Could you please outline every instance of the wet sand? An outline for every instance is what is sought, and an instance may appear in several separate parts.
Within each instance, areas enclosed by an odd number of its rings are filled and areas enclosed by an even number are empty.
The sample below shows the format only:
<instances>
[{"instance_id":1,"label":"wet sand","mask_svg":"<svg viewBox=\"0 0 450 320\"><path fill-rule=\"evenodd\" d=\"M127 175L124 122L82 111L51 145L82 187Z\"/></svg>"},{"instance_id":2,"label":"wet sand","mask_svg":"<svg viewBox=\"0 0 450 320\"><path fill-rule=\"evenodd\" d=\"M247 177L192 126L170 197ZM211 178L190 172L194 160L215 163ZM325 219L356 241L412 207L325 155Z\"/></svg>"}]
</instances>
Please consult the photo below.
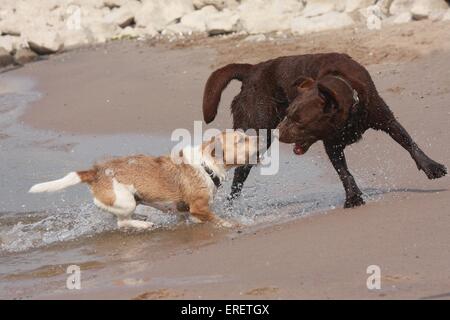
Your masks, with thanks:
<instances>
[{"instance_id":1,"label":"wet sand","mask_svg":"<svg viewBox=\"0 0 450 320\"><path fill-rule=\"evenodd\" d=\"M415 298L450 298L450 208L449 177L429 182L404 150L383 133L368 131L361 142L346 149L349 165L366 196L367 206L343 211L344 191L320 144L314 145L305 157L294 157L289 146L282 146L281 172L275 177L262 177L252 173L242 199L230 213L222 204L230 183L219 192L216 207L220 215L240 220L244 226L240 230L222 231L205 226L187 226L162 219L159 230L143 234L128 234L115 231L111 217L79 208L90 201L88 193L80 189L72 190L43 199L32 199L25 210L14 204L14 193L2 205L3 211L13 212L8 216L2 215L0 234L5 245L5 235L16 229L29 236L29 229L17 227L20 220L39 237L36 225L14 212L20 212L52 226L63 221L70 232L79 224L99 228L65 240L61 231L52 235L63 239L16 252L0 253L2 298L123 298L127 299L288 298L360 298L364 299ZM33 101L12 127L2 126L1 131L11 137L0 140L2 147L13 153L7 160L11 166L17 157L24 154L30 157L23 183L13 184L16 192L25 192L28 185L89 163L101 155L133 152L145 147L153 154L170 150L169 134L173 128L183 127L192 130L192 121L201 119L201 97L205 80L217 62L236 58L240 39L218 40L215 47L211 40L193 47L180 46L151 46L145 43L122 42L65 53L8 73L8 77L32 78L42 98ZM430 37L418 50L417 43L423 42L423 25L408 24L399 28L416 30L399 48L404 30L391 30L389 42L382 46L373 39L381 35L366 33L366 42L354 46L341 44L339 50L352 54L356 47L364 46L376 53L374 58L365 60L380 92L396 115L416 141L430 157L449 166L450 82L450 53L440 37ZM82 266L82 291L65 290L65 266L73 263ZM240 85L233 82L222 101L218 118L212 125L222 128L230 126L228 104ZM368 265L380 265L383 289L370 291L366 287ZM251 52L245 42L247 61L279 53L279 46L268 44L254 44L263 51ZM322 41L321 51L333 51L332 35L328 34L329 47L324 47L326 32L305 39ZM293 41L283 47L283 54L298 54L298 45ZM443 35L442 24L427 25L429 34ZM140 214L154 219L156 213L143 210ZM39 209L44 218L29 210L30 206ZM395 54L381 57L395 46ZM66 200L65 207L58 210L61 198ZM6 175L11 182L14 175Z\"/></svg>"}]
</instances>

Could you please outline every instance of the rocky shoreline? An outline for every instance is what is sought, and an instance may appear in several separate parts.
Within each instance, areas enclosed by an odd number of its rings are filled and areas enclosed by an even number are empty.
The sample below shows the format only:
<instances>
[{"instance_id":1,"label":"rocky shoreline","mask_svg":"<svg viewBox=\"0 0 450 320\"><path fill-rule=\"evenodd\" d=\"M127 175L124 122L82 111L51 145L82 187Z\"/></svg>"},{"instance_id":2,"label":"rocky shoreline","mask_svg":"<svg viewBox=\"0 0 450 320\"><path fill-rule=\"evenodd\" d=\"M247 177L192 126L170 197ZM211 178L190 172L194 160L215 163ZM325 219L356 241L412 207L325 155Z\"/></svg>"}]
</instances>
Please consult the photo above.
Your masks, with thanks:
<instances>
[{"instance_id":1,"label":"rocky shoreline","mask_svg":"<svg viewBox=\"0 0 450 320\"><path fill-rule=\"evenodd\" d=\"M381 29L385 26L427 19L434 21L450 20L450 9L448 0L38 0L2 0L0 11L0 67L12 65L21 65L37 59L41 55L48 55L75 47L122 39L162 39L171 41L198 36L210 37L219 35L238 34L245 37L246 41L259 42L269 40L275 37L286 37L346 27L361 27L369 29Z\"/></svg>"}]
</instances>

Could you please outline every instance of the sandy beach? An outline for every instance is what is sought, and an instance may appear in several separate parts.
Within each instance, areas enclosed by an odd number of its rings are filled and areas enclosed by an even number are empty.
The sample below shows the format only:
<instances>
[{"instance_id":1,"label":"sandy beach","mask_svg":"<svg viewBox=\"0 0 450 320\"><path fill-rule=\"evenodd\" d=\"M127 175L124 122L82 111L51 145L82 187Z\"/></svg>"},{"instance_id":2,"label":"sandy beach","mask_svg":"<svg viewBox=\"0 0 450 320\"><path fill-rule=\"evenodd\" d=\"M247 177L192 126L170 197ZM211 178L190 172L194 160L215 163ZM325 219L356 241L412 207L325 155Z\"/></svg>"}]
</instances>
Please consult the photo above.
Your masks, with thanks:
<instances>
[{"instance_id":1,"label":"sandy beach","mask_svg":"<svg viewBox=\"0 0 450 320\"><path fill-rule=\"evenodd\" d=\"M171 150L170 134L174 128L193 129L193 120L202 120L201 105L204 82L214 68L232 62L256 62L283 55L336 51L348 53L367 67L381 95L414 139L431 158L450 167L450 131L450 22L416 21L375 31L347 29L254 43L235 37L187 40L174 43L157 43L150 41L121 41L81 48L52 56L0 75L0 115L0 148L6 162L1 171L5 183L0 188L0 298L57 299L450 299L450 177L432 181L417 169L409 154L383 133L368 130L362 141L347 148L346 153L350 168L365 195L366 206L343 210L344 190L320 143L316 143L304 157L295 156L290 145L280 145L281 165L279 175L262 177L253 171L242 197L231 210L225 206L224 199L230 188L229 182L219 191L215 207L219 215L237 220L243 226L233 230L219 230L209 226L186 225L150 209L142 209L138 215L156 220L159 227L152 232L128 233L116 230L113 218L94 208L86 188L78 187L50 196L27 195L26 191L34 183L57 177L73 169L81 169L99 158L132 153L163 154ZM239 89L239 83L232 83L223 96L217 119L207 127L226 128L231 126L229 103ZM66 267L72 264L80 265L82 272L82 290L66 290ZM369 265L379 266L381 271L381 289L369 290L366 285Z\"/></svg>"}]
</instances>

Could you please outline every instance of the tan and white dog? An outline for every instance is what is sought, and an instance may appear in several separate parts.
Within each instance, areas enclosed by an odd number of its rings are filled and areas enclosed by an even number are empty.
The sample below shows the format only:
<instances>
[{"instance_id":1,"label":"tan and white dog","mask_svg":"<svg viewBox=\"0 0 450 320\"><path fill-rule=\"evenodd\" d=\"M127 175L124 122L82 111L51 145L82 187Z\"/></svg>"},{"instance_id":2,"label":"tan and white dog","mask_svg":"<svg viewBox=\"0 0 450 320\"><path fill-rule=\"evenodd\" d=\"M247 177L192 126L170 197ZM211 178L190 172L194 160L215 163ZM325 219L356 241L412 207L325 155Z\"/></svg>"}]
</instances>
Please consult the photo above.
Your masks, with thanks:
<instances>
[{"instance_id":1,"label":"tan and white dog","mask_svg":"<svg viewBox=\"0 0 450 320\"><path fill-rule=\"evenodd\" d=\"M239 131L225 131L196 147L188 146L181 150L178 158L171 156L165 156L155 157L140 155L118 158L94 165L92 169L84 171L72 172L61 179L34 185L28 192L35 193L57 191L81 183L88 183L94 198L94 203L99 207L118 216L118 228L126 228L147 229L152 227L154 223L131 219L137 205L141 204L151 206L165 212L190 212L190 218L196 222L212 222L219 226L232 227L231 223L221 219L212 212L210 206L216 191L225 177L226 171L233 167L249 163L257 153L257 140Z\"/></svg>"}]
</instances>

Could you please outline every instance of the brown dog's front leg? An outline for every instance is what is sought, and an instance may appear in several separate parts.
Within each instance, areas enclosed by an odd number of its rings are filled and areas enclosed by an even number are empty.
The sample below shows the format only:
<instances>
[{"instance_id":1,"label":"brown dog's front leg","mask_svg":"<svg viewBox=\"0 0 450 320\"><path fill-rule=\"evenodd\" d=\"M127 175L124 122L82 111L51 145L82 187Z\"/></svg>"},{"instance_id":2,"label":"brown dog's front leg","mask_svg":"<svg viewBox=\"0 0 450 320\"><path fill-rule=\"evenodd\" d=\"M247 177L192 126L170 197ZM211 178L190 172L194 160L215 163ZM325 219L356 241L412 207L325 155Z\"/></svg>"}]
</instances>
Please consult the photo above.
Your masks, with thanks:
<instances>
[{"instance_id":1,"label":"brown dog's front leg","mask_svg":"<svg viewBox=\"0 0 450 320\"><path fill-rule=\"evenodd\" d=\"M398 121L392 116L387 120L382 123L377 129L381 129L387 133L398 143L405 149L408 151L415 162L419 170L423 170L429 179L434 179L442 177L446 175L447 171L446 167L443 165L434 161L427 156L412 139L408 133Z\"/></svg>"},{"instance_id":2,"label":"brown dog's front leg","mask_svg":"<svg viewBox=\"0 0 450 320\"><path fill-rule=\"evenodd\" d=\"M330 160L332 164L339 176L343 184L346 194L346 199L344 207L349 208L359 206L365 203L361 196L362 194L354 179L354 178L348 169L344 153L344 146L340 145L336 145L330 142L324 142L325 149Z\"/></svg>"},{"instance_id":3,"label":"brown dog's front leg","mask_svg":"<svg viewBox=\"0 0 450 320\"><path fill-rule=\"evenodd\" d=\"M233 200L237 198L241 195L241 190L242 192L243 185L249 174L252 168L252 165L245 165L236 168L234 174L234 176L231 188L231 192L229 196L226 198L229 200Z\"/></svg>"}]
</instances>

